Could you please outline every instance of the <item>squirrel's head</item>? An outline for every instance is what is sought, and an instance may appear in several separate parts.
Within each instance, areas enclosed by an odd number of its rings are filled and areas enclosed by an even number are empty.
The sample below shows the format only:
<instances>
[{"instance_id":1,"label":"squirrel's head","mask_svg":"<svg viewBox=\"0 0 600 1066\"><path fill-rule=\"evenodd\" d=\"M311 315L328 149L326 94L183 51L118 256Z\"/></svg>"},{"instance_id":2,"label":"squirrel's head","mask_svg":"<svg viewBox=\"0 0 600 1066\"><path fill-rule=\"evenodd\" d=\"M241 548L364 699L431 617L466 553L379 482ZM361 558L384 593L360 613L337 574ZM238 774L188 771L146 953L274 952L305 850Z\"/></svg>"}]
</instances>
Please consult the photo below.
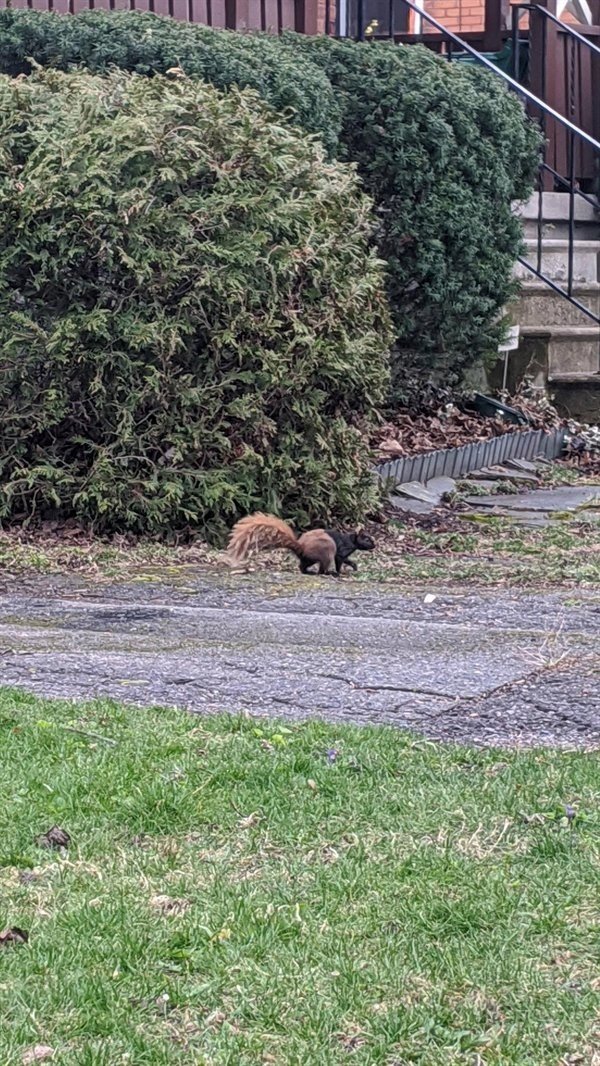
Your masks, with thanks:
<instances>
[{"instance_id":1,"label":"squirrel's head","mask_svg":"<svg viewBox=\"0 0 600 1066\"><path fill-rule=\"evenodd\" d=\"M369 551L374 550L375 546L374 539L362 531L359 531L354 534L354 542L356 550L362 550Z\"/></svg>"}]
</instances>

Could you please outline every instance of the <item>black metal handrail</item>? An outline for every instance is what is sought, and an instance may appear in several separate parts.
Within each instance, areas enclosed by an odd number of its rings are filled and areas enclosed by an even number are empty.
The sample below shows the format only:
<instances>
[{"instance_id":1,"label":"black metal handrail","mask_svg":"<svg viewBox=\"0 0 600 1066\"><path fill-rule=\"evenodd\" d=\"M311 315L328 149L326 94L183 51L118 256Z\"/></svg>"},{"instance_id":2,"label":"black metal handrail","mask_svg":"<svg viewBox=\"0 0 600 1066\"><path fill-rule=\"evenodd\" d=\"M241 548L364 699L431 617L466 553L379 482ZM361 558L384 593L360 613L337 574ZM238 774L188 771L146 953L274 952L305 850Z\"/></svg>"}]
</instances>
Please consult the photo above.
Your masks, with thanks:
<instances>
[{"instance_id":1,"label":"black metal handrail","mask_svg":"<svg viewBox=\"0 0 600 1066\"><path fill-rule=\"evenodd\" d=\"M483 54L479 52L452 31L449 30L410 0L398 0L401 4L406 6L416 14L433 26L443 37L457 46L459 51L467 53L496 76L501 78L513 91L522 96L534 107L540 109L574 134L579 136L595 150L600 151L600 142L572 123L566 117L562 115L497 66ZM358 9L358 40L364 40L366 27L363 12L364 5L363 0L359 0ZM445 58L452 59L453 53L447 53Z\"/></svg>"},{"instance_id":2,"label":"black metal handrail","mask_svg":"<svg viewBox=\"0 0 600 1066\"><path fill-rule=\"evenodd\" d=\"M565 70L571 70L571 80L574 84L577 65L581 74L581 46L587 48L592 54L600 56L600 47L567 24L563 22L553 13L537 3L514 4L513 11L512 40L513 46L513 73L519 70L519 48L520 44L519 25L522 12L531 13L555 25L565 37ZM555 183L567 191L570 197L568 249L567 297L595 321L600 321L599 315L589 314L580 302L573 299L574 221L574 210L575 196L588 202L598 209L598 199L587 194L576 185L574 170L574 164L576 151L574 135L569 131L567 157L569 173L568 177L561 175L544 159L540 170L551 175ZM527 264L534 274L551 284L541 270L543 235L542 200L543 190L541 180L538 189L537 264L535 271L531 264ZM545 29L542 41L542 75L541 86L542 98L546 97L546 63L547 45ZM600 152L595 149L597 175L600 180ZM570 104L575 109L575 89ZM570 48L570 66L567 47ZM544 129L543 116L541 124ZM559 285L558 291L563 291ZM580 96L582 90L579 85Z\"/></svg>"},{"instance_id":3,"label":"black metal handrail","mask_svg":"<svg viewBox=\"0 0 600 1066\"><path fill-rule=\"evenodd\" d=\"M489 59L410 0L397 1L435 29L447 44L445 58L449 61L456 59L456 52L465 53L499 79L512 91L525 100L544 133L547 121L552 119L566 131L568 148L568 174L562 175L546 161L546 139L538 172L537 255L535 265L520 255L517 260L536 277L566 299L585 316L600 325L600 311L593 310L574 295L575 209L576 197L599 210L598 199L580 189L575 178L576 145L580 151L583 144L593 152L600 174L600 143L590 134L583 130L496 65ZM558 185L569 194L569 203L566 289L543 270L543 197L545 175L549 175L554 186ZM357 6L358 40L365 40L364 0L358 0ZM390 18L390 38L395 39L393 18ZM526 5L536 8L540 5ZM395 0L390 0L391 7Z\"/></svg>"},{"instance_id":4,"label":"black metal handrail","mask_svg":"<svg viewBox=\"0 0 600 1066\"><path fill-rule=\"evenodd\" d=\"M561 31L567 34L572 38L577 40L589 48L600 56L600 47L588 38L576 31L572 26L567 23L562 22L559 18L547 9L538 4L520 4L518 9L527 9L534 10L542 15L557 25Z\"/></svg>"},{"instance_id":5,"label":"black metal handrail","mask_svg":"<svg viewBox=\"0 0 600 1066\"><path fill-rule=\"evenodd\" d=\"M572 45L573 50L583 45L591 52L600 56L600 47L588 38L581 34L568 24L563 22L554 14L540 4L532 3L511 4L512 22L511 36L512 40L512 59L513 77L518 80L520 67L520 50L521 40L519 28L522 13L534 12L536 16L542 17L556 25ZM543 44L542 83L542 96L545 98L546 72L545 54L546 50L546 41L544 37Z\"/></svg>"}]
</instances>

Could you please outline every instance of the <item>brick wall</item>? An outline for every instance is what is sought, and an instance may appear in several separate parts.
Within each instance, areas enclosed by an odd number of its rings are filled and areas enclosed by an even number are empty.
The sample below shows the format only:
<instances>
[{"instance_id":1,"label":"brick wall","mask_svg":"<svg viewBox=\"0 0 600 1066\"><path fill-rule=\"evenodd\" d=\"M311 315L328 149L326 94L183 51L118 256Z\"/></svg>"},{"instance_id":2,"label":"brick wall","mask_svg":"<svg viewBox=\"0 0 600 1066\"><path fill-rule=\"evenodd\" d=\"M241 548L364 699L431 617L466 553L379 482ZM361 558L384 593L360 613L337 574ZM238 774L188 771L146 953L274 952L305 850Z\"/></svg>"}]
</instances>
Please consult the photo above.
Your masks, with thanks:
<instances>
[{"instance_id":1,"label":"brick wall","mask_svg":"<svg viewBox=\"0 0 600 1066\"><path fill-rule=\"evenodd\" d=\"M317 0L316 9L316 25L314 29L307 25L307 33L326 33L330 35L334 35L336 31L336 0ZM306 5L307 16L309 17L310 2L307 0Z\"/></svg>"},{"instance_id":2,"label":"brick wall","mask_svg":"<svg viewBox=\"0 0 600 1066\"><path fill-rule=\"evenodd\" d=\"M425 0L425 11L444 25L450 30L457 33L470 31L475 32L482 31L484 24L484 5L483 0ZM426 30L426 22L423 29Z\"/></svg>"},{"instance_id":3,"label":"brick wall","mask_svg":"<svg viewBox=\"0 0 600 1066\"><path fill-rule=\"evenodd\" d=\"M425 11L440 22L450 30L458 34L468 32L481 32L484 27L484 0L425 0ZM563 21L572 24L578 22L570 13L565 12L562 16ZM527 27L527 18L524 14L520 23L522 28ZM427 24L423 23L423 28L426 33ZM434 31L431 27L429 32Z\"/></svg>"}]
</instances>

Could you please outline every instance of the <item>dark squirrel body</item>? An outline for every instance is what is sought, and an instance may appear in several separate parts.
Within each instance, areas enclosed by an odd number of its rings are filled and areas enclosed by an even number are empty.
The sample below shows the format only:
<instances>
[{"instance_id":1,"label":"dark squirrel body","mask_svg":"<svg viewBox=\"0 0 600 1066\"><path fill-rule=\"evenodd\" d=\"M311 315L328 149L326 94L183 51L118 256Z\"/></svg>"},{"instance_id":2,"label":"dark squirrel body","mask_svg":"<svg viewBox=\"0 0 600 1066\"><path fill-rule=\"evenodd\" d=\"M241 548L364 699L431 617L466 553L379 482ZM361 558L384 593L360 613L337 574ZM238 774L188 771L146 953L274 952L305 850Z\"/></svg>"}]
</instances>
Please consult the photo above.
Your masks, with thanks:
<instances>
[{"instance_id":1,"label":"dark squirrel body","mask_svg":"<svg viewBox=\"0 0 600 1066\"><path fill-rule=\"evenodd\" d=\"M371 537L361 532L344 533L328 528L325 532L335 543L335 553L334 562L336 575L340 574L342 566L347 566L356 572L358 568L356 563L349 557L358 550L369 551L375 549L375 543ZM316 563L318 559L310 559L306 556L300 556L300 571L306 573L310 567Z\"/></svg>"}]
</instances>

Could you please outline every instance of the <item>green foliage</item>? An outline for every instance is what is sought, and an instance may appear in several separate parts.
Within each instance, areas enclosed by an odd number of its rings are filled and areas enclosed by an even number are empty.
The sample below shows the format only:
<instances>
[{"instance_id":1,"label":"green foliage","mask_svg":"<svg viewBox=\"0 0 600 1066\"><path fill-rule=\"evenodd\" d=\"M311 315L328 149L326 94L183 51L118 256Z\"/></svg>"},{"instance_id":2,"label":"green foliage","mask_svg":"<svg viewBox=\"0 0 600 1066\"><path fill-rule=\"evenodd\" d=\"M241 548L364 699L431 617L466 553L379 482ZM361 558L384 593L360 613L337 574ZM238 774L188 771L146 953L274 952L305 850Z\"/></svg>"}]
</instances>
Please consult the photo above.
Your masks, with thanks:
<instances>
[{"instance_id":1,"label":"green foliage","mask_svg":"<svg viewBox=\"0 0 600 1066\"><path fill-rule=\"evenodd\" d=\"M0 400L0 518L70 515L100 529L155 533L195 528L217 537L238 516L261 506L306 521L357 518L369 506L371 489L363 444L350 422L381 402L387 386L386 351L389 340L381 264L369 250L371 209L350 168L326 162L320 145L287 124L249 92L224 93L190 78L147 78L118 73L105 77L49 71L23 80L0 77Z\"/></svg>"},{"instance_id":2,"label":"green foliage","mask_svg":"<svg viewBox=\"0 0 600 1066\"><path fill-rule=\"evenodd\" d=\"M397 374L400 385L416 373L422 380L430 370L441 372L447 383L496 347L502 330L497 318L515 289L511 274L521 243L521 228L511 211L512 202L529 196L539 156L539 135L533 124L525 120L520 102L487 72L442 60L421 46L372 45L287 35L283 45L295 54L307 55L322 66L334 88L342 110L341 157L353 161L379 212L378 247L388 266L388 289L397 337Z\"/></svg>"},{"instance_id":3,"label":"green foliage","mask_svg":"<svg viewBox=\"0 0 600 1066\"><path fill-rule=\"evenodd\" d=\"M139 708L112 703L50 702L7 690L0 693L2 835L0 842L3 923L27 929L30 943L2 949L1 1066L21 1066L41 1040L56 1051L42 1066L259 1066L401 1066L596 1066L598 1043L598 868L600 860L600 766L597 752L589 750L507 749L432 743L396 728L231 717ZM475 626L443 644L459 678L477 637ZM337 671L366 677L366 655L339 637ZM54 823L71 834L70 860L34 842ZM596 696L595 674L589 674L570 708L567 737L577 736L580 706ZM408 625L402 650L411 634L432 674L438 667L443 637L433 647ZM483 741L487 735L466 701L459 726ZM305 669L307 649L287 647L285 660ZM533 714L531 728L547 745L546 715ZM243 662L262 666L261 650L242 648ZM437 713L435 728L457 728L450 713ZM517 637L504 633L503 650L512 659ZM193 659L197 674L209 650L201 648ZM259 691L278 685L272 668ZM489 648L503 638L493 629L486 636ZM279 643L271 651L269 665L284 653ZM506 735L518 725L497 723ZM263 709L258 691L249 705ZM305 634L316 616L304 616Z\"/></svg>"},{"instance_id":4,"label":"green foliage","mask_svg":"<svg viewBox=\"0 0 600 1066\"><path fill-rule=\"evenodd\" d=\"M276 38L266 35L223 32L203 26L142 13L92 11L69 17L33 11L8 9L0 11L0 71L13 76L31 72L31 62L64 70L80 66L97 73L105 73L115 68L146 75L165 73L173 67L181 67L188 76L197 76L221 89L232 86L255 89L275 110L292 112L296 122L306 130L319 134L328 149L333 150L337 144L340 119L335 94L326 75L309 56L280 48Z\"/></svg>"},{"instance_id":5,"label":"green foliage","mask_svg":"<svg viewBox=\"0 0 600 1066\"><path fill-rule=\"evenodd\" d=\"M321 136L329 153L356 163L361 177L378 210L378 252L388 263L388 290L397 338L394 391L400 399L411 381L421 382L433 373L450 383L496 348L502 329L498 318L514 290L511 271L521 243L520 223L511 215L511 203L528 195L538 159L539 137L534 125L525 121L520 103L488 72L443 61L424 48L345 42L288 34L280 39L254 34L226 33L150 15L91 12L68 18L29 11L0 11L0 70L12 74L30 71L29 56L41 64L65 68L78 64L102 73L112 66L150 75L177 66L222 88L233 85L253 87L277 110L293 109L297 124Z\"/></svg>"}]
</instances>

